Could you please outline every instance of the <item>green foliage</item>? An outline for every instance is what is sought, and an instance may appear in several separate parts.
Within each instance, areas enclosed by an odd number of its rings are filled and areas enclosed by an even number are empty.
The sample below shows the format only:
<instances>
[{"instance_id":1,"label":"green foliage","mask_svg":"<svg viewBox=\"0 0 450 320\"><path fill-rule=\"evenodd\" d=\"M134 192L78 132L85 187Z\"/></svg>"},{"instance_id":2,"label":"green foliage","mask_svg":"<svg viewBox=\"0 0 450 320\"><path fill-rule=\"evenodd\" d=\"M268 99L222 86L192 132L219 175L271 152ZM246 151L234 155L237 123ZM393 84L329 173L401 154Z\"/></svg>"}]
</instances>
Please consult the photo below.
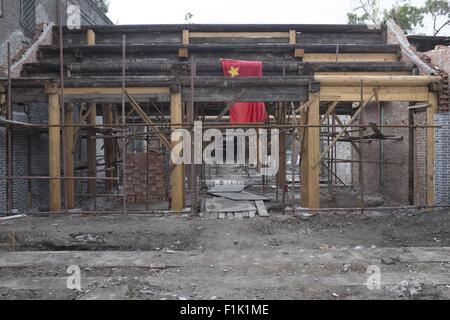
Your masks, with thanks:
<instances>
[{"instance_id":1,"label":"green foliage","mask_svg":"<svg viewBox=\"0 0 450 320\"><path fill-rule=\"evenodd\" d=\"M450 6L448 1L442 0L427 0L424 8L424 12L432 17L433 21L433 32L435 36L439 34L446 26L450 25ZM442 23L438 22L443 18L446 20Z\"/></svg>"},{"instance_id":2,"label":"green foliage","mask_svg":"<svg viewBox=\"0 0 450 320\"><path fill-rule=\"evenodd\" d=\"M423 26L424 14L424 9L413 6L408 3L401 4L403 5L394 6L389 10L384 10L384 21L389 19L393 19L404 31L408 33L412 31L415 27L419 26Z\"/></svg>"},{"instance_id":3,"label":"green foliage","mask_svg":"<svg viewBox=\"0 0 450 320\"><path fill-rule=\"evenodd\" d=\"M353 11L347 14L349 24L371 24L392 19L407 32L411 32L418 26L423 27L423 23L425 16L431 16L433 23L433 35L438 35L445 27L450 25L450 6L448 0L426 0L424 7L418 7L411 5L408 0L400 0L388 10L384 10L381 15L380 0L355 0L355 6Z\"/></svg>"},{"instance_id":4,"label":"green foliage","mask_svg":"<svg viewBox=\"0 0 450 320\"><path fill-rule=\"evenodd\" d=\"M97 7L103 12L106 14L109 10L110 1L106 0L92 0Z\"/></svg>"}]
</instances>

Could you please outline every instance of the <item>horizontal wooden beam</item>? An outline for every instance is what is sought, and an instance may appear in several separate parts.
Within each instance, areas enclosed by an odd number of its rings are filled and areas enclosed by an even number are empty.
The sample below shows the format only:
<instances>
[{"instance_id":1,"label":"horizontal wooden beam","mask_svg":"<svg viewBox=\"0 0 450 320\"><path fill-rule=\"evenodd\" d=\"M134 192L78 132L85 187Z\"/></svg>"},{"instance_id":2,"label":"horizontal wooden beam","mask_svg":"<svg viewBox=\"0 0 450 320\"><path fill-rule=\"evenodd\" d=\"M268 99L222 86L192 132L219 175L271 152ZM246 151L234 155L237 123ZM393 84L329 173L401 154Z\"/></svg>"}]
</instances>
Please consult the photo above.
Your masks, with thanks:
<instances>
[{"instance_id":1,"label":"horizontal wooden beam","mask_svg":"<svg viewBox=\"0 0 450 320\"><path fill-rule=\"evenodd\" d=\"M332 53L305 53L303 60L306 62L394 62L399 60L397 54L387 53L366 53L362 54L356 53L344 53L340 54Z\"/></svg>"},{"instance_id":2,"label":"horizontal wooden beam","mask_svg":"<svg viewBox=\"0 0 450 320\"><path fill-rule=\"evenodd\" d=\"M398 87L407 86L411 87L416 86L427 86L432 83L438 83L441 79L440 77L430 76L372 76L368 75L358 76L327 76L315 75L314 80L319 83L323 86L360 86L362 80L365 86L375 86Z\"/></svg>"},{"instance_id":3,"label":"horizontal wooden beam","mask_svg":"<svg viewBox=\"0 0 450 320\"><path fill-rule=\"evenodd\" d=\"M80 95L84 94L89 95L105 95L118 94L122 94L122 88L98 87L93 88L64 88L64 95ZM170 88L160 87L147 87L149 88L141 87L137 88L135 87L125 89L130 94L170 94Z\"/></svg>"},{"instance_id":4,"label":"horizontal wooden beam","mask_svg":"<svg viewBox=\"0 0 450 320\"><path fill-rule=\"evenodd\" d=\"M404 102L408 101L412 102L421 101L427 101L429 91L427 86L421 87L415 86L413 87L375 87L378 89L379 101L386 102ZM348 102L359 101L361 100L361 91L360 87L332 86L322 86L320 91L321 101L344 101ZM367 99L373 92L374 87L366 86L364 89L364 99Z\"/></svg>"},{"instance_id":5,"label":"horizontal wooden beam","mask_svg":"<svg viewBox=\"0 0 450 320\"><path fill-rule=\"evenodd\" d=\"M290 32L190 32L189 35L190 38L248 38L252 39L275 38L290 38Z\"/></svg>"}]
</instances>

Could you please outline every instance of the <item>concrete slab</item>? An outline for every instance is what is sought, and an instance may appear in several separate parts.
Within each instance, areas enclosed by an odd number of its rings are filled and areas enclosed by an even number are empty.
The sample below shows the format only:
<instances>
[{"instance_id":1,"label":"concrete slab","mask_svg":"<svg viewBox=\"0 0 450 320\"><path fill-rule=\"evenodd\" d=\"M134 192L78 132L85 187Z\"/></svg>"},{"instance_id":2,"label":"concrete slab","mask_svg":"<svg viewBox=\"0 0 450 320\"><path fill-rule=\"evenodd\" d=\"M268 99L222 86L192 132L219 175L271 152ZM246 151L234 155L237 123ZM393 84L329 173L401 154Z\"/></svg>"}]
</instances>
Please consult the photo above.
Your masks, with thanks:
<instances>
[{"instance_id":1,"label":"concrete slab","mask_svg":"<svg viewBox=\"0 0 450 320\"><path fill-rule=\"evenodd\" d=\"M256 207L249 201L234 201L226 199L220 198L215 198L213 199L206 199L206 212L226 213L231 212L231 213L238 212L247 212L252 210L256 210Z\"/></svg>"}]
</instances>

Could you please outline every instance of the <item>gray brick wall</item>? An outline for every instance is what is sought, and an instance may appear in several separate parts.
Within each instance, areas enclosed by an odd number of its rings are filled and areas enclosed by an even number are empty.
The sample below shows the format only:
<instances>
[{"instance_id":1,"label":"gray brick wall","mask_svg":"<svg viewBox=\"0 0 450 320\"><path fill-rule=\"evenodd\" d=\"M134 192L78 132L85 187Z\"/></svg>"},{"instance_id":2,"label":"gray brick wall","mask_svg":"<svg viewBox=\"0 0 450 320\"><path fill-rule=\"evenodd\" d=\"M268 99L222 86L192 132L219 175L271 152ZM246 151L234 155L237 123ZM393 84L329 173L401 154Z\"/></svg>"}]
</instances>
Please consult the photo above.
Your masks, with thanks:
<instances>
[{"instance_id":1,"label":"gray brick wall","mask_svg":"<svg viewBox=\"0 0 450 320\"><path fill-rule=\"evenodd\" d=\"M21 25L20 0L3 0L3 15L0 19L0 67L5 65L7 60L7 42L11 42L12 54L13 58L22 48L29 46L32 42L32 35L25 33ZM79 4L81 8L81 21L82 25L97 25L112 24L110 20L97 8L93 4L91 0L68 0L67 4ZM58 0L35 0L36 6L36 25L43 23L50 22L56 23L58 19L57 4Z\"/></svg>"},{"instance_id":2,"label":"gray brick wall","mask_svg":"<svg viewBox=\"0 0 450 320\"><path fill-rule=\"evenodd\" d=\"M442 126L442 128L436 128L436 152L435 175L436 197L436 205L450 205L450 113L446 112L436 114L435 121L436 126Z\"/></svg>"}]
</instances>

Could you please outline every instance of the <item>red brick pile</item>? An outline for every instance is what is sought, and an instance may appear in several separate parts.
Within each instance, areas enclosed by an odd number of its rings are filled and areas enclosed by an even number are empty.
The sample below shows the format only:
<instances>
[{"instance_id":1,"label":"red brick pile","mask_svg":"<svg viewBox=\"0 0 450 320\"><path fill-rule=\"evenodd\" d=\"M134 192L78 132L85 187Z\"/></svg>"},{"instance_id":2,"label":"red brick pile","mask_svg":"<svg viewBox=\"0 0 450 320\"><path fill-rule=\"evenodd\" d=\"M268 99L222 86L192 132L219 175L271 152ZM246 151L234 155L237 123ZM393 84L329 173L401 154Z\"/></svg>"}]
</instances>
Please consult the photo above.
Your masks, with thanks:
<instances>
[{"instance_id":1,"label":"red brick pile","mask_svg":"<svg viewBox=\"0 0 450 320\"><path fill-rule=\"evenodd\" d=\"M128 203L146 203L147 195L147 173L146 169L147 159L147 153L127 154L127 164L126 168L127 176L126 190ZM151 151L148 155L148 184L149 202L157 202L166 201L166 192L164 170L164 158L162 154L157 152Z\"/></svg>"}]
</instances>

